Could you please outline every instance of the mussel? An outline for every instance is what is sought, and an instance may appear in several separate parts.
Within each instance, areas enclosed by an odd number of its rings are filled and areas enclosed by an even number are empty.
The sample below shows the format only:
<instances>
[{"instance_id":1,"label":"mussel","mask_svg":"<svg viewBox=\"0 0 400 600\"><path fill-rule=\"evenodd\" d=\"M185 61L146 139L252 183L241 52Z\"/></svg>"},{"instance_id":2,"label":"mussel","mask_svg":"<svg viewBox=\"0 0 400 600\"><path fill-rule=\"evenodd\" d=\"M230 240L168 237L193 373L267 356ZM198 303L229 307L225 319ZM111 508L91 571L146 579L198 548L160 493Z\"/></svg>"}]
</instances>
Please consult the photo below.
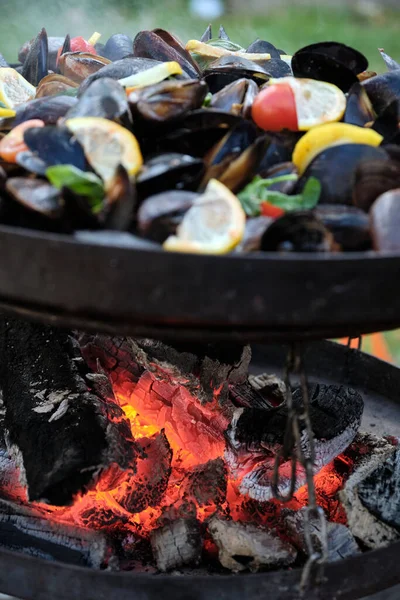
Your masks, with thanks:
<instances>
[{"instance_id":1,"label":"mussel","mask_svg":"<svg viewBox=\"0 0 400 600\"><path fill-rule=\"evenodd\" d=\"M186 190L196 190L202 178L204 167L203 161L197 158L187 155L175 153L167 153L151 158L145 162L140 173L137 178L137 187L138 193L141 199L145 198L165 190L171 190L175 189Z\"/></svg>"},{"instance_id":2,"label":"mussel","mask_svg":"<svg viewBox=\"0 0 400 600\"><path fill-rule=\"evenodd\" d=\"M113 34L107 41L101 53L101 55L113 62L119 60L123 59L133 54L133 39L127 35L123 34Z\"/></svg>"},{"instance_id":3,"label":"mussel","mask_svg":"<svg viewBox=\"0 0 400 600\"><path fill-rule=\"evenodd\" d=\"M210 89L211 93L215 93L219 91L228 84L243 78L254 80L258 84L265 83L271 76L269 72L262 66L239 55L228 55L220 58L209 64L204 73L204 78Z\"/></svg>"},{"instance_id":4,"label":"mussel","mask_svg":"<svg viewBox=\"0 0 400 600\"><path fill-rule=\"evenodd\" d=\"M324 225L321 220L309 211L293 211L286 214L272 222L263 234L261 241L261 250L266 251L291 252L324 252L336 250L336 246L332 235Z\"/></svg>"},{"instance_id":5,"label":"mussel","mask_svg":"<svg viewBox=\"0 0 400 600\"><path fill-rule=\"evenodd\" d=\"M113 178L107 188L103 210L99 216L103 226L108 230L113 230L126 231L131 227L133 220L137 199L136 190L125 168L121 165L119 165Z\"/></svg>"},{"instance_id":6,"label":"mussel","mask_svg":"<svg viewBox=\"0 0 400 600\"><path fill-rule=\"evenodd\" d=\"M115 80L119 80L147 70L162 63L151 59L135 57L133 58L126 58L111 63L104 66L96 72L86 78L81 84L79 88L78 96L82 95L84 92L95 80L103 78L110 78Z\"/></svg>"},{"instance_id":7,"label":"mussel","mask_svg":"<svg viewBox=\"0 0 400 600\"><path fill-rule=\"evenodd\" d=\"M199 194L185 190L176 190L172 191L168 191L149 197L143 202L139 208L137 216L137 222L138 232L144 237L162 244L170 235L175 235L178 226L181 222L185 214L192 206Z\"/></svg>"},{"instance_id":8,"label":"mussel","mask_svg":"<svg viewBox=\"0 0 400 600\"><path fill-rule=\"evenodd\" d=\"M70 79L59 74L50 74L42 79L39 84L37 88L36 94L36 98L41 98L45 96L60 95L58 94L68 93L72 90L78 87L78 84Z\"/></svg>"},{"instance_id":9,"label":"mussel","mask_svg":"<svg viewBox=\"0 0 400 600\"><path fill-rule=\"evenodd\" d=\"M48 39L46 30L42 29L38 36L31 45L23 65L22 72L23 77L33 85L37 86L42 79L48 75Z\"/></svg>"},{"instance_id":10,"label":"mussel","mask_svg":"<svg viewBox=\"0 0 400 600\"><path fill-rule=\"evenodd\" d=\"M64 41L64 37L56 37L48 36L48 66L49 70L56 71L57 63L57 57L59 49L63 46ZM31 49L37 42L37 38L35 38L30 41L24 44L19 51L18 55L18 59L23 65Z\"/></svg>"},{"instance_id":11,"label":"mussel","mask_svg":"<svg viewBox=\"0 0 400 600\"><path fill-rule=\"evenodd\" d=\"M350 89L347 97L346 108L343 120L346 123L362 127L375 121L376 115L365 89L360 83L355 83Z\"/></svg>"},{"instance_id":12,"label":"mussel","mask_svg":"<svg viewBox=\"0 0 400 600\"><path fill-rule=\"evenodd\" d=\"M385 192L395 188L400 188L400 162L388 158L385 160L369 160L361 162L356 169L354 176L353 195L353 204L367 212L378 197Z\"/></svg>"},{"instance_id":13,"label":"mussel","mask_svg":"<svg viewBox=\"0 0 400 600\"><path fill-rule=\"evenodd\" d=\"M344 251L363 251L368 250L371 246L370 221L368 215L362 210L358 208L350 206L338 205L320 205L316 207L314 213L332 234L337 245Z\"/></svg>"},{"instance_id":14,"label":"mussel","mask_svg":"<svg viewBox=\"0 0 400 600\"><path fill-rule=\"evenodd\" d=\"M213 95L210 102L210 107L242 116L245 118L250 118L252 105L255 98L258 93L258 85L251 79L242 78L232 82Z\"/></svg>"},{"instance_id":15,"label":"mussel","mask_svg":"<svg viewBox=\"0 0 400 600\"><path fill-rule=\"evenodd\" d=\"M29 149L48 166L60 164L67 165L72 165L82 170L86 170L87 162L82 148L79 143L68 130L60 127L48 126L43 127L37 127L28 129L24 135L24 140Z\"/></svg>"},{"instance_id":16,"label":"mussel","mask_svg":"<svg viewBox=\"0 0 400 600\"><path fill-rule=\"evenodd\" d=\"M159 61L175 61L179 63L186 74L191 78L197 78L200 74L200 69L193 60L190 54L180 43L176 38L167 32L161 29L153 31L140 31L135 38L133 46L133 53L135 57L139 57L158 60Z\"/></svg>"},{"instance_id":17,"label":"mussel","mask_svg":"<svg viewBox=\"0 0 400 600\"><path fill-rule=\"evenodd\" d=\"M261 248L261 242L263 234L273 221L272 217L260 216L247 219L243 238L235 250L237 252L250 252L259 251Z\"/></svg>"},{"instance_id":18,"label":"mussel","mask_svg":"<svg viewBox=\"0 0 400 600\"><path fill-rule=\"evenodd\" d=\"M397 70L400 69L400 64L387 54L386 54L382 48L380 48L379 51L389 71Z\"/></svg>"},{"instance_id":19,"label":"mussel","mask_svg":"<svg viewBox=\"0 0 400 600\"><path fill-rule=\"evenodd\" d=\"M390 252L398 252L400 249L400 187L389 191L378 197L372 207L370 212L371 222L371 230L374 248L378 250Z\"/></svg>"},{"instance_id":20,"label":"mussel","mask_svg":"<svg viewBox=\"0 0 400 600\"><path fill-rule=\"evenodd\" d=\"M400 70L393 70L368 79L362 83L368 95L377 114L379 114L392 102L400 99Z\"/></svg>"},{"instance_id":21,"label":"mussel","mask_svg":"<svg viewBox=\"0 0 400 600\"><path fill-rule=\"evenodd\" d=\"M68 53L65 53L60 56L59 63L59 67L61 74L79 84L90 76L96 73L106 65L111 64L108 59L87 53L81 52L72 52Z\"/></svg>"},{"instance_id":22,"label":"mussel","mask_svg":"<svg viewBox=\"0 0 400 600\"><path fill-rule=\"evenodd\" d=\"M55 188L45 181L38 179L32 179L24 177L14 177L7 180L6 189L9 199L6 208L5 213L2 217L2 223L34 229L43 229L47 231L62 231L61 217L63 209L60 191Z\"/></svg>"},{"instance_id":23,"label":"mussel","mask_svg":"<svg viewBox=\"0 0 400 600\"><path fill-rule=\"evenodd\" d=\"M64 117L68 110L77 103L77 99L70 96L63 95L59 96L49 96L40 98L21 105L17 107L15 118L13 122L13 127L28 120L35 119L41 119L48 125L56 124L59 118Z\"/></svg>"},{"instance_id":24,"label":"mussel","mask_svg":"<svg viewBox=\"0 0 400 600\"><path fill-rule=\"evenodd\" d=\"M265 40L257 39L249 45L246 51L247 53L251 53L270 54L271 59L280 59L281 54L277 48L271 43Z\"/></svg>"}]
</instances>

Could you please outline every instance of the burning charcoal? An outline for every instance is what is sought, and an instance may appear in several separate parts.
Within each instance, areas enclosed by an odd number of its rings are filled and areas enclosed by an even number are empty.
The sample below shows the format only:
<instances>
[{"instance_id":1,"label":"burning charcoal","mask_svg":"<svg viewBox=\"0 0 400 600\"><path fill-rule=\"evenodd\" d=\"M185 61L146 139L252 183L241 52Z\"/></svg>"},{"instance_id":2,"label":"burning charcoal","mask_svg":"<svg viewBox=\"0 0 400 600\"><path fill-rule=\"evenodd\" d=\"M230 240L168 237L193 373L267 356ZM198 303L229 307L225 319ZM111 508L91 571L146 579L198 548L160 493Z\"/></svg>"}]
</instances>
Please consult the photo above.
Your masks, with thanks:
<instances>
[{"instance_id":1,"label":"burning charcoal","mask_svg":"<svg viewBox=\"0 0 400 600\"><path fill-rule=\"evenodd\" d=\"M332 562L358 554L361 552L354 537L345 525L338 523L327 522L327 528L328 550L328 561ZM281 513L288 536L294 545L300 550L306 554L308 554L305 533L305 508L298 511L293 511L285 508ZM318 520L314 518L310 520L310 532L314 547L320 552L322 547L321 542L322 538L322 534Z\"/></svg>"},{"instance_id":2,"label":"burning charcoal","mask_svg":"<svg viewBox=\"0 0 400 600\"><path fill-rule=\"evenodd\" d=\"M81 529L68 525L55 522L49 519L39 518L35 516L25 516L18 514L4 514L0 512L0 546L13 551L18 551L48 560L55 560L77 565L84 565L99 569L106 566L112 555L112 548L106 537L101 533L86 529Z\"/></svg>"},{"instance_id":3,"label":"burning charcoal","mask_svg":"<svg viewBox=\"0 0 400 600\"><path fill-rule=\"evenodd\" d=\"M275 407L283 404L286 400L286 386L282 380L274 375L265 373L258 375L249 375L249 382L253 389L257 391L259 395L269 401L271 407Z\"/></svg>"},{"instance_id":4,"label":"burning charcoal","mask_svg":"<svg viewBox=\"0 0 400 600\"><path fill-rule=\"evenodd\" d=\"M95 481L102 470L114 462L123 470L129 467L134 468L137 457L141 452L132 437L129 426L114 398L104 398L89 389L90 384L84 379L87 371L80 355L79 349L67 333L40 325L3 317L1 321L1 380L4 404L6 409L5 422L8 449L20 468L21 477L27 488L29 500L39 500L56 505L69 505L76 494L89 488Z\"/></svg>"},{"instance_id":5,"label":"burning charcoal","mask_svg":"<svg viewBox=\"0 0 400 600\"><path fill-rule=\"evenodd\" d=\"M219 550L219 562L226 568L234 572L248 570L257 571L261 568L269 568L289 565L295 561L297 554L296 550L289 544L281 540L273 531L269 531L251 524L224 520L214 515L208 523L208 529Z\"/></svg>"},{"instance_id":6,"label":"burning charcoal","mask_svg":"<svg viewBox=\"0 0 400 600\"><path fill-rule=\"evenodd\" d=\"M198 506L205 506L213 504L217 506L221 505L226 500L226 492L227 484L225 462L220 458L208 461L205 465L200 465L196 467L189 473L187 481L184 487L183 497L194 500Z\"/></svg>"},{"instance_id":7,"label":"burning charcoal","mask_svg":"<svg viewBox=\"0 0 400 600\"><path fill-rule=\"evenodd\" d=\"M123 496L118 499L120 505L126 510L131 513L138 513L150 506L155 507L159 505L166 491L171 471L172 451L163 430L161 433L148 438L142 438L138 441L144 453L144 457L137 462L137 471L122 489Z\"/></svg>"},{"instance_id":8,"label":"burning charcoal","mask_svg":"<svg viewBox=\"0 0 400 600\"><path fill-rule=\"evenodd\" d=\"M236 411L226 434L227 442L225 457L230 473L240 481L240 491L261 502L269 501L273 496L271 483L276 453L283 445L287 416L287 406L285 405L269 411L255 408L241 408ZM352 389L341 386L314 385L309 387L310 415L313 430L316 459L314 470L315 474L345 450L354 438L360 425L363 408L362 397ZM287 460L281 463L279 489L281 494L286 494L290 490L291 470L291 462ZM303 468L298 464L296 475L296 490L305 483L305 474ZM301 391L298 389L293 391L293 405L299 412L301 408ZM308 439L302 436L303 449L307 452Z\"/></svg>"},{"instance_id":9,"label":"burning charcoal","mask_svg":"<svg viewBox=\"0 0 400 600\"><path fill-rule=\"evenodd\" d=\"M160 528L153 530L151 534L151 543L157 566L160 571L166 571L188 565L198 564L200 560L202 549L202 539L200 529L200 523L195 519L179 519Z\"/></svg>"},{"instance_id":10,"label":"burning charcoal","mask_svg":"<svg viewBox=\"0 0 400 600\"><path fill-rule=\"evenodd\" d=\"M356 467L339 496L344 505L348 520L349 527L354 536L359 539L368 547L374 549L386 546L391 542L400 538L400 522L399 501L400 487L399 483L400 455L398 448L387 440L368 436L370 452L362 457Z\"/></svg>"}]
</instances>

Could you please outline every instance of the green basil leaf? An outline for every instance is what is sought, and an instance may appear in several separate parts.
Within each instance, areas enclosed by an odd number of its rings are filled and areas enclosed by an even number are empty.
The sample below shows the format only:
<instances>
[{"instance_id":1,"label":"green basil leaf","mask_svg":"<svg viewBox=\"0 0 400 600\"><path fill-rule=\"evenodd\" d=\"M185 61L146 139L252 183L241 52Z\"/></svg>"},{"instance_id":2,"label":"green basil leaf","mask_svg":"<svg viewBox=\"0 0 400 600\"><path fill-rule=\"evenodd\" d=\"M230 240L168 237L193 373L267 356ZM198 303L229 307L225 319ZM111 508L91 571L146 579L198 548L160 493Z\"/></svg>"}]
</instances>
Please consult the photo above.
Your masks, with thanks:
<instances>
[{"instance_id":1,"label":"green basil leaf","mask_svg":"<svg viewBox=\"0 0 400 600\"><path fill-rule=\"evenodd\" d=\"M310 210L314 208L317 204L319 200L321 193L321 184L319 180L314 177L310 177L307 181L304 187L302 194L302 208L305 210Z\"/></svg>"},{"instance_id":2,"label":"green basil leaf","mask_svg":"<svg viewBox=\"0 0 400 600\"><path fill-rule=\"evenodd\" d=\"M212 99L212 93L210 92L208 92L203 102L203 107L207 107L211 105L210 104Z\"/></svg>"},{"instance_id":3,"label":"green basil leaf","mask_svg":"<svg viewBox=\"0 0 400 600\"><path fill-rule=\"evenodd\" d=\"M87 197L93 212L96 213L101 210L104 197L104 189L102 181L98 176L93 173L81 171L81 170L72 165L56 165L49 167L46 171L46 176L52 185L59 189L65 187L82 196Z\"/></svg>"}]
</instances>

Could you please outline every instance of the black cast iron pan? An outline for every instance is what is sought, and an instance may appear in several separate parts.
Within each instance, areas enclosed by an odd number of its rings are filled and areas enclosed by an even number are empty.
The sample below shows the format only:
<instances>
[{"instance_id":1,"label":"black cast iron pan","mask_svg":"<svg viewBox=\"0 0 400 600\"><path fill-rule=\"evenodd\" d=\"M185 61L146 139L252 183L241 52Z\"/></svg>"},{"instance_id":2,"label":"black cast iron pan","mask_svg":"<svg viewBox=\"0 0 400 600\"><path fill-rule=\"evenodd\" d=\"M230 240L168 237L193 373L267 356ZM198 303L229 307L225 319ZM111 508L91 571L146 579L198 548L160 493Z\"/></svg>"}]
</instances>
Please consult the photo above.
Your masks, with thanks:
<instances>
[{"instance_id":1,"label":"black cast iron pan","mask_svg":"<svg viewBox=\"0 0 400 600\"><path fill-rule=\"evenodd\" d=\"M179 575L163 575L103 572L44 560L6 551L0 549L0 591L25 600L153 600L157 598L180 600L300 600L299 585L301 569L286 570L257 574L207 576L189 573ZM365 407L362 429L384 434L398 435L400 419L400 401L398 391L400 387L400 369L355 350L327 342L314 343L307 345L305 352L305 364L310 381L350 385L363 395ZM306 590L302 600L357 600L400 583L400 571L399 567L400 541L385 548L368 552L353 558L326 565L324 584ZM254 346L252 370L282 374L286 349L282 346Z\"/></svg>"},{"instance_id":2,"label":"black cast iron pan","mask_svg":"<svg viewBox=\"0 0 400 600\"><path fill-rule=\"evenodd\" d=\"M400 326L400 255L385 255L373 253L339 254L334 255L302 254L292 255L264 254L213 256L168 253L157 249L132 248L116 241L112 243L84 242L71 237L0 226L0 309L64 326L138 336L191 338L257 340L282 340L299 337L332 337L353 335Z\"/></svg>"}]
</instances>

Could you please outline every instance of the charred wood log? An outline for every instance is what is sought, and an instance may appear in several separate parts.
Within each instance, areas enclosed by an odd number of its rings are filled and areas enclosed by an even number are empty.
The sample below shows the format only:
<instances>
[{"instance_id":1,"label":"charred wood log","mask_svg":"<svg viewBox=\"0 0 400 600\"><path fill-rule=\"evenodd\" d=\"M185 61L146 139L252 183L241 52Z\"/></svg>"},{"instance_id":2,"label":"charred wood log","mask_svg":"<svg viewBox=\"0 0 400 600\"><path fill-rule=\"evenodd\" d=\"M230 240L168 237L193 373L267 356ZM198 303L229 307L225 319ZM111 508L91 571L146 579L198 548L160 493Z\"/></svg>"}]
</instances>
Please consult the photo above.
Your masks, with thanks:
<instances>
[{"instance_id":1,"label":"charred wood log","mask_svg":"<svg viewBox=\"0 0 400 600\"><path fill-rule=\"evenodd\" d=\"M2 316L0 322L1 384L5 409L5 424L8 449L19 467L22 480L27 487L29 501L38 500L56 505L66 505L72 502L74 495L88 489L104 469L115 463L122 469L135 468L136 458L141 452L132 437L129 426L113 397L104 397L97 392L101 387L86 379L87 370L77 345L67 333L40 325Z\"/></svg>"},{"instance_id":2,"label":"charred wood log","mask_svg":"<svg viewBox=\"0 0 400 600\"><path fill-rule=\"evenodd\" d=\"M202 550L202 540L200 522L193 518L191 519L178 519L152 531L150 538L154 556L159 570L163 572L187 565L195 565L199 563Z\"/></svg>"},{"instance_id":3,"label":"charred wood log","mask_svg":"<svg viewBox=\"0 0 400 600\"><path fill-rule=\"evenodd\" d=\"M189 502L193 502L200 507L213 505L218 506L222 505L226 501L227 481L227 474L224 462L221 458L209 461L205 464L196 466L188 474L186 480L182 485L182 497Z\"/></svg>"},{"instance_id":4,"label":"charred wood log","mask_svg":"<svg viewBox=\"0 0 400 600\"><path fill-rule=\"evenodd\" d=\"M269 531L251 524L225 520L215 516L209 520L208 529L219 551L219 560L222 566L234 572L247 570L256 571L262 568L269 568L289 565L295 561L297 554L296 550L288 543L281 540L273 531Z\"/></svg>"},{"instance_id":5,"label":"charred wood log","mask_svg":"<svg viewBox=\"0 0 400 600\"><path fill-rule=\"evenodd\" d=\"M349 528L355 537L359 539L369 548L374 549L382 547L400 538L399 515L399 451L390 441L370 435L364 435L364 442L369 448L368 453L364 454L355 467L344 488L339 494L340 499L343 503L347 516Z\"/></svg>"}]
</instances>

